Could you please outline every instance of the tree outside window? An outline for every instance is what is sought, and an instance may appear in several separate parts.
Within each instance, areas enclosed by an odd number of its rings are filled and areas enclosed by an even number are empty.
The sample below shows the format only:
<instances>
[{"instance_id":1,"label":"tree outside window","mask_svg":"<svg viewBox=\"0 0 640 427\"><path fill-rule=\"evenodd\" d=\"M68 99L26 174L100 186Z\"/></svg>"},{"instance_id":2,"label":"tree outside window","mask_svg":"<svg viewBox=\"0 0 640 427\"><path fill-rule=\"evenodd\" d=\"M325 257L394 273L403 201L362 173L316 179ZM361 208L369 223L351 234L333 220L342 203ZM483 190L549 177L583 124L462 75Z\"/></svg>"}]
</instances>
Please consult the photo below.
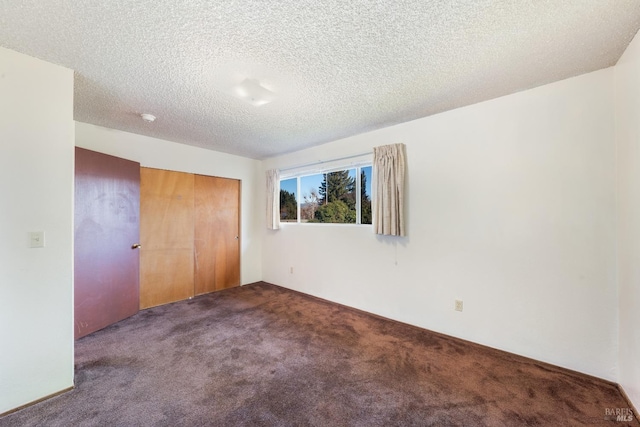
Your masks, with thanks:
<instances>
[{"instance_id":1,"label":"tree outside window","mask_svg":"<svg viewBox=\"0 0 640 427\"><path fill-rule=\"evenodd\" d=\"M299 179L302 198L299 205L301 223L322 223L371 224L371 166L362 167L304 176L281 181L281 221L295 222L292 218L297 218L297 199L292 189ZM290 213L294 211L293 204L296 208L294 216Z\"/></svg>"}]
</instances>

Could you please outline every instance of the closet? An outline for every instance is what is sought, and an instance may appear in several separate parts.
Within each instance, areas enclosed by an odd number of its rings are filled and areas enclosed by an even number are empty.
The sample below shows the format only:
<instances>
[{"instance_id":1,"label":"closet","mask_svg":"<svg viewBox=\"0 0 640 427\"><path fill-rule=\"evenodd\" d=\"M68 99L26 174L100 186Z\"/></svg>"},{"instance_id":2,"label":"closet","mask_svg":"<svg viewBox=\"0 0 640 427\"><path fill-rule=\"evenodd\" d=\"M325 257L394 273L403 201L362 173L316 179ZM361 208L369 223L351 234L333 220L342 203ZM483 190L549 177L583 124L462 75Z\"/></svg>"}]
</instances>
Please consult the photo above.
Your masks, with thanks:
<instances>
[{"instance_id":1,"label":"closet","mask_svg":"<svg viewBox=\"0 0 640 427\"><path fill-rule=\"evenodd\" d=\"M238 180L141 167L140 173L140 308L142 309L185 299L202 294L240 285L240 181Z\"/></svg>"}]
</instances>

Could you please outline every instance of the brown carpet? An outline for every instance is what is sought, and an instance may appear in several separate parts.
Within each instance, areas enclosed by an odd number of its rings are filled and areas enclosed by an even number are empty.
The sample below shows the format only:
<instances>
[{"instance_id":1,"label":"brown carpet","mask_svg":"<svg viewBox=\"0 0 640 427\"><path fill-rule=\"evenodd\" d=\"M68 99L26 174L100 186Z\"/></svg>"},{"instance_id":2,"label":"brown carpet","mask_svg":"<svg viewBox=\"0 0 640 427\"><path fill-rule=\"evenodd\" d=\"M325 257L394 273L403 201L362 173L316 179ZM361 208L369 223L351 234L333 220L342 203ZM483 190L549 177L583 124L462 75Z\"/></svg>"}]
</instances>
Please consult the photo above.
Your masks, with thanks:
<instances>
[{"instance_id":1,"label":"brown carpet","mask_svg":"<svg viewBox=\"0 0 640 427\"><path fill-rule=\"evenodd\" d=\"M259 283L147 310L76 342L76 389L0 419L0 426L368 426L562 426L595 425L608 426L639 425L636 421L628 423L607 420L607 409L629 407L615 386L596 379L361 312L264 283Z\"/></svg>"}]
</instances>

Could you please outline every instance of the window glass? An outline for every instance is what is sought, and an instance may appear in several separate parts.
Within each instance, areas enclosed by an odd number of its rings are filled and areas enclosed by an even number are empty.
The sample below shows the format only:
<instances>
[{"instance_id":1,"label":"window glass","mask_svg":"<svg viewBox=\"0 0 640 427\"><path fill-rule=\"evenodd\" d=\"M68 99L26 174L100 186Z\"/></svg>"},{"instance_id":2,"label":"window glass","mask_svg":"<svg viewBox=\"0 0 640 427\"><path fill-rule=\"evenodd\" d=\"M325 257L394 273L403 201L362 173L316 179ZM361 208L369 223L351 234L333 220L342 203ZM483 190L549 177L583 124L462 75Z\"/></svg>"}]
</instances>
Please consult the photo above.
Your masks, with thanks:
<instances>
[{"instance_id":1,"label":"window glass","mask_svg":"<svg viewBox=\"0 0 640 427\"><path fill-rule=\"evenodd\" d=\"M301 209L301 222L320 223L356 223L356 192L355 169L351 169L300 177L302 194Z\"/></svg>"},{"instance_id":2,"label":"window glass","mask_svg":"<svg viewBox=\"0 0 640 427\"><path fill-rule=\"evenodd\" d=\"M310 175L302 175L281 181L281 222L297 222L298 211L293 209L294 204L299 211L299 222L304 223L335 223L358 224L371 224L371 184L372 166L359 167Z\"/></svg>"},{"instance_id":3,"label":"window glass","mask_svg":"<svg viewBox=\"0 0 640 427\"><path fill-rule=\"evenodd\" d=\"M371 190L371 182L372 166L368 166L360 168L360 181L361 195L360 199L361 213L361 224L372 224Z\"/></svg>"},{"instance_id":4,"label":"window glass","mask_svg":"<svg viewBox=\"0 0 640 427\"><path fill-rule=\"evenodd\" d=\"M280 222L297 222L297 177L280 181Z\"/></svg>"},{"instance_id":5,"label":"window glass","mask_svg":"<svg viewBox=\"0 0 640 427\"><path fill-rule=\"evenodd\" d=\"M300 204L301 216L301 222L318 222L315 218L315 214L318 209L320 197L319 194L319 187L324 178L324 174L315 174L317 175L304 176L300 178L300 190L302 195Z\"/></svg>"}]
</instances>

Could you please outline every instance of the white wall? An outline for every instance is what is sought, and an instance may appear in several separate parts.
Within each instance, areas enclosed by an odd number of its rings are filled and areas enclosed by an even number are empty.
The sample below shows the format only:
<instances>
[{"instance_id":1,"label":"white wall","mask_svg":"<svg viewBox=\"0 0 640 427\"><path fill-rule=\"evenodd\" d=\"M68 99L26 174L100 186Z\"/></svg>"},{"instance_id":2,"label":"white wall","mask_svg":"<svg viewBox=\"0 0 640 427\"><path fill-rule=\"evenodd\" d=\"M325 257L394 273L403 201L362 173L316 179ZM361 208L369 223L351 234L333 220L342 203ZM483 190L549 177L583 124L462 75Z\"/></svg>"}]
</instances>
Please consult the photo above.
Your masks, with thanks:
<instances>
[{"instance_id":1,"label":"white wall","mask_svg":"<svg viewBox=\"0 0 640 427\"><path fill-rule=\"evenodd\" d=\"M615 68L615 89L618 203L618 271L619 295L619 382L637 409L640 408L640 36L636 35Z\"/></svg>"},{"instance_id":2,"label":"white wall","mask_svg":"<svg viewBox=\"0 0 640 427\"><path fill-rule=\"evenodd\" d=\"M73 230L73 163L74 137L73 108L73 71L44 62L0 47L0 339L0 413L4 412L73 386ZM28 248L29 231L45 231L46 247L36 249Z\"/></svg>"},{"instance_id":3,"label":"white wall","mask_svg":"<svg viewBox=\"0 0 640 427\"><path fill-rule=\"evenodd\" d=\"M101 127L76 121L76 146L139 162L141 166L236 179L241 180L241 283L246 284L262 280L261 261L261 240L262 232L260 218L256 213L263 205L262 200L258 200L256 192L257 184L262 182L260 176L261 170L259 161L144 136Z\"/></svg>"},{"instance_id":4,"label":"white wall","mask_svg":"<svg viewBox=\"0 0 640 427\"><path fill-rule=\"evenodd\" d=\"M407 145L409 186L408 195L408 238L375 237L368 226L344 226L284 224L280 231L263 231L263 280L416 325L611 380L617 380L617 304L615 274L615 205L613 69L609 68L497 99L345 139L264 161L263 169L282 168L370 151L373 146L402 142ZM454 312L454 298L464 300L464 312Z\"/></svg>"}]
</instances>

